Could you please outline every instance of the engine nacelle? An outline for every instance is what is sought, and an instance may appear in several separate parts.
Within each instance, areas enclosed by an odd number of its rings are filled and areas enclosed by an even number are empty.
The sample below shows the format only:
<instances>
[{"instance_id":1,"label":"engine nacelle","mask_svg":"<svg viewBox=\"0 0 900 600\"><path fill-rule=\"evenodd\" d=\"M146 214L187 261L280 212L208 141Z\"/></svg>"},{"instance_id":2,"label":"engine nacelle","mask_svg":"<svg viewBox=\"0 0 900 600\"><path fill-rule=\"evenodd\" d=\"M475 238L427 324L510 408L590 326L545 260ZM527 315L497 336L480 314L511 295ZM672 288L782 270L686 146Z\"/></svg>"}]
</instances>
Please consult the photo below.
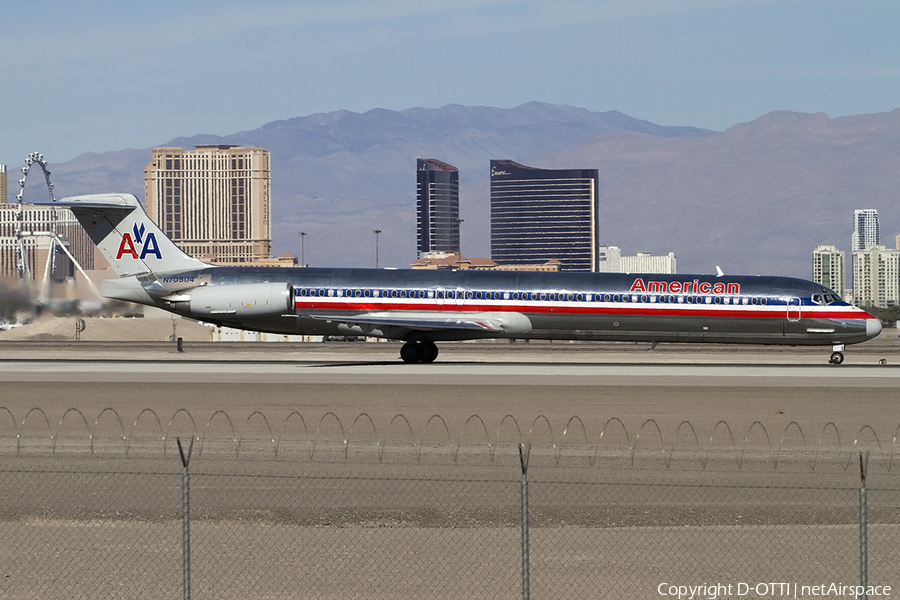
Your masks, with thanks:
<instances>
[{"instance_id":1,"label":"engine nacelle","mask_svg":"<svg viewBox=\"0 0 900 600\"><path fill-rule=\"evenodd\" d=\"M214 285L196 288L186 291L189 297L188 306L191 314L196 317L213 317L236 316L240 317L273 316L292 311L292 285L285 283L258 283L254 284L234 284Z\"/></svg>"}]
</instances>

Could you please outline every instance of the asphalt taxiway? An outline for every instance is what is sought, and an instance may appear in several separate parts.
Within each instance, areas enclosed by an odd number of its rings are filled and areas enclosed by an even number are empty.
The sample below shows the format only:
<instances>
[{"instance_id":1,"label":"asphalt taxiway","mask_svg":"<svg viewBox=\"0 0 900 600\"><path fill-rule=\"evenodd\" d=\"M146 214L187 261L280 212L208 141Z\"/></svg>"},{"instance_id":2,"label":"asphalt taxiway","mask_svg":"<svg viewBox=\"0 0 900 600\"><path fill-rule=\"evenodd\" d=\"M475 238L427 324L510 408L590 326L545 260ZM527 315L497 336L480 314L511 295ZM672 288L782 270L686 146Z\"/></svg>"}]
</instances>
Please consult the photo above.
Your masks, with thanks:
<instances>
[{"instance_id":1,"label":"asphalt taxiway","mask_svg":"<svg viewBox=\"0 0 900 600\"><path fill-rule=\"evenodd\" d=\"M57 343L21 342L0 344L1 404L17 417L37 406L52 416L76 407L89 417L111 407L127 422L147 407L165 416L184 409L202 419L221 410L239 422L258 411L276 422L297 411L316 419L328 413L350 422L362 414L384 424L400 413L418 427L439 414L454 429L476 414L492 427L509 415L526 424L540 417L561 430L575 415L596 429L615 417L634 430L650 419L671 432L686 420L703 432L724 421L741 432L757 421L778 432L793 422L814 433L831 423L851 437L869 426L881 439L892 440L900 423L900 347L892 340L849 347L844 365L827 364L828 349L802 348L662 346L650 353L644 345L543 343L443 344L438 362L428 365L407 365L398 360L399 343L264 344L191 343L179 354L172 343Z\"/></svg>"}]
</instances>

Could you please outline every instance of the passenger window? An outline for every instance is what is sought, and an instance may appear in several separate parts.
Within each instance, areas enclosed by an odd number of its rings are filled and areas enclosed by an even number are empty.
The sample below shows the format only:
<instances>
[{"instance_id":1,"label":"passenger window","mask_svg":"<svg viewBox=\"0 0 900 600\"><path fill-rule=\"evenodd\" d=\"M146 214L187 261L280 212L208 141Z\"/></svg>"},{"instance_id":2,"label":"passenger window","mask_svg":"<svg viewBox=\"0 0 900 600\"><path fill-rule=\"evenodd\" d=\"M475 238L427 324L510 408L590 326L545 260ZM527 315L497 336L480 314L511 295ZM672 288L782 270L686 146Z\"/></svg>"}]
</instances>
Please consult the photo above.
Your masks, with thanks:
<instances>
[{"instance_id":1,"label":"passenger window","mask_svg":"<svg viewBox=\"0 0 900 600\"><path fill-rule=\"evenodd\" d=\"M746 297L742 299L742 303L743 305L747 305L749 301Z\"/></svg>"},{"instance_id":2,"label":"passenger window","mask_svg":"<svg viewBox=\"0 0 900 600\"><path fill-rule=\"evenodd\" d=\"M576 300L579 301L583 301L584 299L584 295L582 294L577 294L576 296Z\"/></svg>"},{"instance_id":3,"label":"passenger window","mask_svg":"<svg viewBox=\"0 0 900 600\"><path fill-rule=\"evenodd\" d=\"M767 304L767 298L764 297L760 299L760 304L765 305Z\"/></svg>"},{"instance_id":4,"label":"passenger window","mask_svg":"<svg viewBox=\"0 0 900 600\"><path fill-rule=\"evenodd\" d=\"M712 297L708 296L705 299L705 303L707 304L711 304L712 302Z\"/></svg>"},{"instance_id":5,"label":"passenger window","mask_svg":"<svg viewBox=\"0 0 900 600\"><path fill-rule=\"evenodd\" d=\"M333 297L334 295L334 291L333 289L329 289L328 292L328 297Z\"/></svg>"},{"instance_id":6,"label":"passenger window","mask_svg":"<svg viewBox=\"0 0 900 600\"><path fill-rule=\"evenodd\" d=\"M370 297L371 295L371 290L367 290L369 289L365 290L363 294L365 298L366 297Z\"/></svg>"},{"instance_id":7,"label":"passenger window","mask_svg":"<svg viewBox=\"0 0 900 600\"><path fill-rule=\"evenodd\" d=\"M642 296L641 297L641 302L643 303L647 303L648 301L648 296L644 295Z\"/></svg>"},{"instance_id":8,"label":"passenger window","mask_svg":"<svg viewBox=\"0 0 900 600\"><path fill-rule=\"evenodd\" d=\"M612 299L611 298L609 294L605 294L607 295L604 295L604 301L608 302Z\"/></svg>"}]
</instances>

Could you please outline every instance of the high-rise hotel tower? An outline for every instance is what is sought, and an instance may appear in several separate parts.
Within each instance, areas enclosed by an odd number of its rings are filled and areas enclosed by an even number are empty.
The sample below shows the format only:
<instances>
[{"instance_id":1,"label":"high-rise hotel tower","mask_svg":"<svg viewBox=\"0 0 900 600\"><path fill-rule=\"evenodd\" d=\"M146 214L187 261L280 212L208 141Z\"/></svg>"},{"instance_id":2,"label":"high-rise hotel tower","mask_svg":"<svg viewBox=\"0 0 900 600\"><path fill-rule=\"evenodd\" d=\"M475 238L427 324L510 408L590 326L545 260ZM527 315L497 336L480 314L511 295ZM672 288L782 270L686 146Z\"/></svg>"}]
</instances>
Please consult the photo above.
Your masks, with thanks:
<instances>
[{"instance_id":1,"label":"high-rise hotel tower","mask_svg":"<svg viewBox=\"0 0 900 600\"><path fill-rule=\"evenodd\" d=\"M833 290L840 294L844 294L845 284L845 253L832 245L819 245L812 252L812 277L813 281Z\"/></svg>"},{"instance_id":2,"label":"high-rise hotel tower","mask_svg":"<svg viewBox=\"0 0 900 600\"><path fill-rule=\"evenodd\" d=\"M491 258L499 264L518 263L541 263L551 259L559 259L563 271L597 271L599 218L598 185L599 175L597 169L550 170L528 167L509 160L491 160Z\"/></svg>"},{"instance_id":3,"label":"high-rise hotel tower","mask_svg":"<svg viewBox=\"0 0 900 600\"><path fill-rule=\"evenodd\" d=\"M417 159L417 243L418 257L422 258L429 254L441 252L456 253L460 251L459 186L459 173L456 167L435 159L421 159Z\"/></svg>"},{"instance_id":4,"label":"high-rise hotel tower","mask_svg":"<svg viewBox=\"0 0 900 600\"><path fill-rule=\"evenodd\" d=\"M880 245L880 238L879 219L877 210L873 209L855 209L853 217L853 230L851 240L851 252L859 252L864 251L871 246L876 246Z\"/></svg>"},{"instance_id":5,"label":"high-rise hotel tower","mask_svg":"<svg viewBox=\"0 0 900 600\"><path fill-rule=\"evenodd\" d=\"M260 148L225 145L199 145L191 151L175 147L154 148L150 164L145 169L145 187L146 209L149 216L179 247L192 256L211 263L228 264L251 263L267 259L271 256L270 167L269 151Z\"/></svg>"}]
</instances>

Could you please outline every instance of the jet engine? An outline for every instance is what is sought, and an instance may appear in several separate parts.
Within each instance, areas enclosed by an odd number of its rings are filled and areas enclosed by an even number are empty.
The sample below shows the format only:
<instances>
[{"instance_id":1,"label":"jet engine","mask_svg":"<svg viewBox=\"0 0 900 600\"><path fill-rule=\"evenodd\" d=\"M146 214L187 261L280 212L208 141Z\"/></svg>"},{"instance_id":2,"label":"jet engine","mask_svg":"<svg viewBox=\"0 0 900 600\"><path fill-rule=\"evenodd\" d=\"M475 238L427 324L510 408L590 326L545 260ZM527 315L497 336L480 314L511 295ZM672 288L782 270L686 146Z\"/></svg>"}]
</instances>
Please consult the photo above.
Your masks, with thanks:
<instances>
[{"instance_id":1,"label":"jet engine","mask_svg":"<svg viewBox=\"0 0 900 600\"><path fill-rule=\"evenodd\" d=\"M195 288L188 291L188 307L191 315L199 318L208 317L236 316L241 317L275 316L292 311L292 285L285 283L257 283L255 284L234 284L214 285Z\"/></svg>"}]
</instances>

